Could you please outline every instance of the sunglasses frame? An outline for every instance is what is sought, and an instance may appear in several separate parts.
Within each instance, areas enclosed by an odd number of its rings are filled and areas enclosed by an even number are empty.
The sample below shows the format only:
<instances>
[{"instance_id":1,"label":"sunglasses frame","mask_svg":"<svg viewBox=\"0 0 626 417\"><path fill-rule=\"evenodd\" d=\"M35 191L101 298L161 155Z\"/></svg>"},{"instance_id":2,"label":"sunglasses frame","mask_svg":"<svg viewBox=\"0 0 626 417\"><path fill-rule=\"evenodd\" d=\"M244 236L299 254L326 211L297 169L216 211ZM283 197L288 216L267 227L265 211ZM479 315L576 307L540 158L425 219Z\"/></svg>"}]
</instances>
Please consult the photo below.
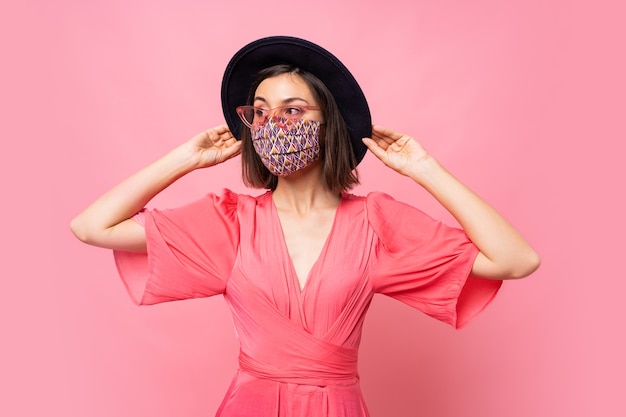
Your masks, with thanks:
<instances>
[{"instance_id":1,"label":"sunglasses frame","mask_svg":"<svg viewBox=\"0 0 626 417\"><path fill-rule=\"evenodd\" d=\"M286 105L280 106L270 109L249 105L244 106L238 106L236 109L237 114L244 124L250 128L259 128L265 125L270 118L273 118L278 125L284 128L291 121L303 119L302 115L310 110L321 111L321 108L317 106L305 105ZM249 123L245 116L245 112L249 110L263 112L263 120L255 123ZM275 115L277 111L286 109L299 109L303 111L296 116L298 117L293 117L288 114L282 115L280 117L276 117Z\"/></svg>"}]
</instances>

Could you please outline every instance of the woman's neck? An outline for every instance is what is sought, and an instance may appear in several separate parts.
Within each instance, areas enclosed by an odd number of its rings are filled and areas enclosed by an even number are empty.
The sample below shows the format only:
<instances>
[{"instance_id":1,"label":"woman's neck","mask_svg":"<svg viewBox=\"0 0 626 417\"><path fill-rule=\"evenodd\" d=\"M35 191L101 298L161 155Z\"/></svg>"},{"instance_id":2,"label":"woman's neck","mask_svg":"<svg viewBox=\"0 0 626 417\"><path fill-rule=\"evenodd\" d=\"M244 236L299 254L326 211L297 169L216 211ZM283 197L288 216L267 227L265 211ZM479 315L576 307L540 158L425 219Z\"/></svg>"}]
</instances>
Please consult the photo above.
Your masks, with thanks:
<instances>
[{"instance_id":1,"label":"woman's neck","mask_svg":"<svg viewBox=\"0 0 626 417\"><path fill-rule=\"evenodd\" d=\"M334 208L339 204L340 198L340 194L333 192L327 188L323 180L321 170L321 165L317 164L314 166L308 167L287 177L279 177L277 186L272 195L274 203L278 210L291 211L295 211L301 214L305 214L311 210Z\"/></svg>"}]
</instances>

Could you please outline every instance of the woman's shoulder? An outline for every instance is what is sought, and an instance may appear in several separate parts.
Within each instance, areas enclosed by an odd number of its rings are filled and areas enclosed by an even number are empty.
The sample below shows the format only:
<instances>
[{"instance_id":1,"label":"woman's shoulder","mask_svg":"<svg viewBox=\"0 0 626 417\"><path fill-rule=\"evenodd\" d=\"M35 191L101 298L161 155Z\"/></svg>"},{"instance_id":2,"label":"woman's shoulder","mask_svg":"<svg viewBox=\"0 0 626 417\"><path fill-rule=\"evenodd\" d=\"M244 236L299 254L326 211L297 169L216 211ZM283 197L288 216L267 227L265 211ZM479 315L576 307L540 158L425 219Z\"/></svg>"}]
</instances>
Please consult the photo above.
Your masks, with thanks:
<instances>
[{"instance_id":1,"label":"woman's shoulder","mask_svg":"<svg viewBox=\"0 0 626 417\"><path fill-rule=\"evenodd\" d=\"M363 195L359 195L346 192L342 193L342 203L343 207L354 215L361 214L366 217L367 221L371 223L372 221L376 222L379 217L383 217L386 210L398 203L394 198L383 192L373 191Z\"/></svg>"},{"instance_id":2,"label":"woman's shoulder","mask_svg":"<svg viewBox=\"0 0 626 417\"><path fill-rule=\"evenodd\" d=\"M208 194L207 197L213 200L213 204L217 207L230 211L236 212L239 217L243 216L244 217L251 215L257 210L265 208L270 208L272 203L271 195L271 191L267 190L262 190L258 194L236 192L225 187L221 192Z\"/></svg>"},{"instance_id":3,"label":"woman's shoulder","mask_svg":"<svg viewBox=\"0 0 626 417\"><path fill-rule=\"evenodd\" d=\"M207 192L201 197L191 201L177 208L173 209L173 211L184 211L189 215L195 213L203 217L206 212L215 212L226 217L237 217L242 208L256 205L258 199L262 199L263 195L255 196L237 192L224 187L221 191L213 191ZM162 211L172 211L170 208Z\"/></svg>"},{"instance_id":4,"label":"woman's shoulder","mask_svg":"<svg viewBox=\"0 0 626 417\"><path fill-rule=\"evenodd\" d=\"M365 205L366 207L374 205L386 204L390 204L399 203L392 196L383 192L377 191L371 191L364 195L359 195L346 192L342 193L342 199L344 202L360 204Z\"/></svg>"},{"instance_id":5,"label":"woman's shoulder","mask_svg":"<svg viewBox=\"0 0 626 417\"><path fill-rule=\"evenodd\" d=\"M413 229L412 225L416 225L425 221L428 222L434 220L417 208L404 202L398 200L385 192L373 191L363 195L356 195L344 192L343 199L349 203L345 206L352 206L353 213L358 210L361 211L376 234L380 236L399 232L403 233Z\"/></svg>"},{"instance_id":6,"label":"woman's shoulder","mask_svg":"<svg viewBox=\"0 0 626 417\"><path fill-rule=\"evenodd\" d=\"M249 194L245 193L240 193L227 188L223 188L220 192L210 192L206 194L205 198L226 203L236 204L241 203L250 203L255 204L259 202L265 201L271 194L271 192L266 190L256 195Z\"/></svg>"}]
</instances>

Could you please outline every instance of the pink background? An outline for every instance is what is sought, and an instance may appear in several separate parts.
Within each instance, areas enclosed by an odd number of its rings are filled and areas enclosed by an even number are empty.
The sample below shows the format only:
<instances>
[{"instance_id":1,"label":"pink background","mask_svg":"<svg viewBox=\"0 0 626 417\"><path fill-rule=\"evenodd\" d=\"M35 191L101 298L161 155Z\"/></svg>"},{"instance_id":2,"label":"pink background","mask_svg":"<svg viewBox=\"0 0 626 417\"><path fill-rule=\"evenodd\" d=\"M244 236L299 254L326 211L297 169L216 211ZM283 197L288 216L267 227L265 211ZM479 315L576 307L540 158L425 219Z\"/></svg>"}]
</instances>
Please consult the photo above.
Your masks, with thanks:
<instances>
[{"instance_id":1,"label":"pink background","mask_svg":"<svg viewBox=\"0 0 626 417\"><path fill-rule=\"evenodd\" d=\"M507 283L491 307L465 329L458 332L385 297L376 297L367 320L360 361L363 390L373 416L571 416L626 416L624 396L625 355L623 294L626 290L624 226L625 54L624 10L617 1L436 1L308 2L108 0L104 1L38 0L3 5L0 15L2 148L0 164L2 187L2 271L0 407L1 416L213 416L236 366L236 343L224 301L220 297L141 308L133 306L116 274L110 252L82 245L69 233L69 220L104 190L199 131L222 122L219 94L222 73L230 56L244 44L263 35L284 34L305 37L330 49L352 69L370 101L374 122L416 135L444 164L512 220L543 256L543 265L531 279ZM238 160L186 177L153 201L160 207L175 206L225 186L242 192ZM449 216L415 185L386 169L370 154L360 166L363 184L355 193L382 190L449 221Z\"/></svg>"}]
</instances>

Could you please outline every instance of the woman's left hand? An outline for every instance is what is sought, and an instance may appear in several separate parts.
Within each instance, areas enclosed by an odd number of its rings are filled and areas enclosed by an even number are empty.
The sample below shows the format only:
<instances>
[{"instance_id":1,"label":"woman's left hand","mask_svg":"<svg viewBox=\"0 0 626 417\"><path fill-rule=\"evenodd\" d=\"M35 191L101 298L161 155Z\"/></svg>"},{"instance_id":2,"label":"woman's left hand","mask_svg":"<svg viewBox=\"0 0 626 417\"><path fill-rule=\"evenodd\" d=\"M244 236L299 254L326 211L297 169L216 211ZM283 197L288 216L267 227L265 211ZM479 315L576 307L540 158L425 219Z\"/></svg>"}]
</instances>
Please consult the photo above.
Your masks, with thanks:
<instances>
[{"instance_id":1,"label":"woman's left hand","mask_svg":"<svg viewBox=\"0 0 626 417\"><path fill-rule=\"evenodd\" d=\"M423 146L410 136L379 126L373 126L372 138L363 138L363 142L373 154L389 167L402 174L408 176L412 176L421 163L428 160L430 156Z\"/></svg>"},{"instance_id":2,"label":"woman's left hand","mask_svg":"<svg viewBox=\"0 0 626 417\"><path fill-rule=\"evenodd\" d=\"M378 126L374 126L372 138L364 138L363 142L383 163L398 172L408 176L423 187L453 215L470 238L480 251L473 265L472 273L483 278L502 279L521 278L533 272L540 264L539 256L513 226L486 202L457 179L442 166L416 141L412 137Z\"/></svg>"}]
</instances>

